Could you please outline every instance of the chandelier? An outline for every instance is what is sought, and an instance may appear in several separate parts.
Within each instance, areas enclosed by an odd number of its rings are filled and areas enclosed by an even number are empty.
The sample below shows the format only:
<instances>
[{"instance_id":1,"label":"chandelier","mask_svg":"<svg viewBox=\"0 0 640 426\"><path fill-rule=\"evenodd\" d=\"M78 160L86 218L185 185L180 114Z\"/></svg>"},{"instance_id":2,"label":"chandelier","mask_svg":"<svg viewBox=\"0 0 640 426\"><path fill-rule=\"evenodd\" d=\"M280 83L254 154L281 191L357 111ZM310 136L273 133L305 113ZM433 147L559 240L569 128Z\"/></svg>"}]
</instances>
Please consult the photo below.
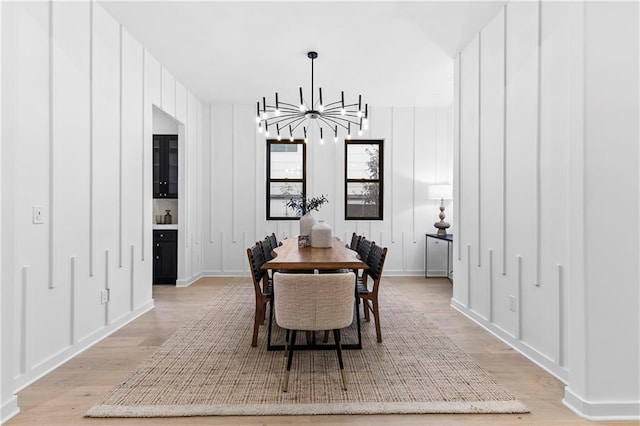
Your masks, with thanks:
<instances>
[{"instance_id":1,"label":"chandelier","mask_svg":"<svg viewBox=\"0 0 640 426\"><path fill-rule=\"evenodd\" d=\"M258 100L256 122L260 133L264 132L266 137L270 137L270 128L276 132L276 137L279 142L283 136L288 136L290 141L294 141L294 136L301 126L305 144L307 140L307 132L313 121L318 126L320 134L320 144L324 143L324 136L325 130L334 137L334 142L338 142L338 128L344 129L347 134L346 138L351 140L351 130L357 130L361 136L363 128L368 129L368 107L366 103L362 109L362 96L358 94L358 101L354 103L345 103L344 91L342 91L340 100L328 103L324 103L322 88L318 89L318 100L315 99L314 82L314 60L318 57L318 53L314 51L309 51L306 56L311 60L311 101L305 100L302 87L299 88L299 104L280 101L277 91L275 95L275 104L267 104L266 98L262 97L262 105Z\"/></svg>"}]
</instances>

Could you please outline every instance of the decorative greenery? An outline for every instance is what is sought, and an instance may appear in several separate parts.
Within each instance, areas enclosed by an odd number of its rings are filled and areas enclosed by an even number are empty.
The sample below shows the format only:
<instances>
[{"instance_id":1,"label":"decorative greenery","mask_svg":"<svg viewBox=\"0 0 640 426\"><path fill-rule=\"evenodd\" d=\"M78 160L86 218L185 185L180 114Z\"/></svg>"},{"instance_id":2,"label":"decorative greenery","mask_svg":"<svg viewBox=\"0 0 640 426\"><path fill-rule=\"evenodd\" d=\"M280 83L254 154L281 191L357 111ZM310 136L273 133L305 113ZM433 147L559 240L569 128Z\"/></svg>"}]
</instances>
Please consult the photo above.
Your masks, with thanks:
<instances>
[{"instance_id":1,"label":"decorative greenery","mask_svg":"<svg viewBox=\"0 0 640 426\"><path fill-rule=\"evenodd\" d=\"M301 216L311 211L318 211L320 207L324 204L329 202L324 194L319 197L306 198L298 197L293 197L287 202L287 206L295 211L298 216Z\"/></svg>"},{"instance_id":2,"label":"decorative greenery","mask_svg":"<svg viewBox=\"0 0 640 426\"><path fill-rule=\"evenodd\" d=\"M369 158L366 163L369 175L369 179L379 179L379 148L377 147L372 150L367 147L365 151L369 154ZM365 204L377 204L379 201L379 189L380 185L377 183L365 183L364 188Z\"/></svg>"},{"instance_id":3,"label":"decorative greenery","mask_svg":"<svg viewBox=\"0 0 640 426\"><path fill-rule=\"evenodd\" d=\"M290 197L293 192L293 186L288 182L284 182L280 187L280 192L282 196L288 196ZM289 209L287 208L288 204L288 201L284 201L283 203L285 207L285 216L289 216Z\"/></svg>"}]
</instances>

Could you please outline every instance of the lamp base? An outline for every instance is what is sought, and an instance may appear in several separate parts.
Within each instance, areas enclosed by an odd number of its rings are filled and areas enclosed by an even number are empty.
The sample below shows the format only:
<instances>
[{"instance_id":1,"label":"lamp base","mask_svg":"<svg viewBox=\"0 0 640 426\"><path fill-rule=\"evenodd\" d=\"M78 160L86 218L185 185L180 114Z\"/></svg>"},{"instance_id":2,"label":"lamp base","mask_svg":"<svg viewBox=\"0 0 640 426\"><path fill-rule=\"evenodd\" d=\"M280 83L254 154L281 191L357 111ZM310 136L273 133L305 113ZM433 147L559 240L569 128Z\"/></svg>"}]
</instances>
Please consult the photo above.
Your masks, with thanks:
<instances>
[{"instance_id":1,"label":"lamp base","mask_svg":"<svg viewBox=\"0 0 640 426\"><path fill-rule=\"evenodd\" d=\"M435 233L439 236L446 236L447 234L447 230L450 226L450 224L442 220L439 222L434 223L434 227L438 229L437 233Z\"/></svg>"}]
</instances>

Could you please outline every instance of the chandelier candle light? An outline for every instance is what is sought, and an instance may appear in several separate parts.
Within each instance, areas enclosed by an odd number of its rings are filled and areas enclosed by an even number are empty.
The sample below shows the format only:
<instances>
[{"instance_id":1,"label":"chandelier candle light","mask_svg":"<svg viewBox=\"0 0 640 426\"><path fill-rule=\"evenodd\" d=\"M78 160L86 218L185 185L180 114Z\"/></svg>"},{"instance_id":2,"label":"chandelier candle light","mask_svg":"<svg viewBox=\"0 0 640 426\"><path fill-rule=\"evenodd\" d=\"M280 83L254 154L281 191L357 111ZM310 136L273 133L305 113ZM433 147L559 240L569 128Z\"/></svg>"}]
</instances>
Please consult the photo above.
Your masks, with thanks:
<instances>
[{"instance_id":1,"label":"chandelier candle light","mask_svg":"<svg viewBox=\"0 0 640 426\"><path fill-rule=\"evenodd\" d=\"M281 141L283 133L288 133L290 142L294 140L294 135L301 125L304 142L307 143L307 131L312 121L318 126L320 133L320 144L324 143L324 130L334 134L334 142L338 141L338 130L342 127L347 133L346 139L350 140L352 127L358 130L358 134L362 135L362 130L368 128L368 104L364 104L364 110L362 106L362 95L358 95L358 102L349 104L345 103L344 91L341 92L341 100L324 104L323 99L322 87L318 89L319 99L315 100L314 79L314 61L318 56L318 52L310 51L306 55L311 61L311 103L305 101L302 87L299 88L300 101L298 105L281 101L276 91L275 96L275 104L267 104L266 98L262 97L262 106L258 100L256 122L260 133L264 132L266 137L270 136L269 128L275 129L277 140Z\"/></svg>"}]
</instances>

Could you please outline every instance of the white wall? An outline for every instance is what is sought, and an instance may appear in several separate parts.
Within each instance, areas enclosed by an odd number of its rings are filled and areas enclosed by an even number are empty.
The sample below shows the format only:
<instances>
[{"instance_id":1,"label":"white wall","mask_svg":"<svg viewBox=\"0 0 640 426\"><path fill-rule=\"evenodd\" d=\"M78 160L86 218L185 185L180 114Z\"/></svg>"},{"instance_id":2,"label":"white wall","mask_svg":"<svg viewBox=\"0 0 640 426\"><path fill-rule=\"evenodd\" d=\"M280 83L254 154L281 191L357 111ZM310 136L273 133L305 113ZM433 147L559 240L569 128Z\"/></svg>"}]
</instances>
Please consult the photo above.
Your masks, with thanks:
<instances>
[{"instance_id":1,"label":"white wall","mask_svg":"<svg viewBox=\"0 0 640 426\"><path fill-rule=\"evenodd\" d=\"M201 104L100 6L92 2L1 2L2 55L2 189L1 256L2 290L2 368L1 399L3 420L16 413L18 406L15 396L18 390L154 306L151 296L152 267L152 189L151 185L152 105L156 105L184 124L186 161L194 163L200 146ZM179 278L186 280L197 274L201 256L185 241L181 254L184 267ZM199 166L185 173L186 197L199 191ZM44 224L32 224L32 206L43 206ZM183 205L196 218L197 199ZM197 236L199 225L185 225L184 232ZM102 289L110 290L110 302L101 305Z\"/></svg>"},{"instance_id":2,"label":"white wall","mask_svg":"<svg viewBox=\"0 0 640 426\"><path fill-rule=\"evenodd\" d=\"M439 201L427 200L427 184L452 182L453 141L451 108L372 107L370 111L370 129L359 138L384 139L384 221L344 221L344 134L336 144L330 139L323 145L319 145L319 135L310 135L307 151L307 193L312 196L326 194L329 200L314 216L325 221L332 226L335 235L348 242L352 232L363 234L377 243L389 248L385 269L388 275L424 275L425 232L434 233L433 223L438 221ZM263 134L257 133L255 123L255 106L233 105L211 105L204 115L205 142L202 157L204 171L202 193L202 219L204 235L203 250L204 254L203 273L209 275L245 275L249 273L245 249L274 231L279 239L299 233L298 221L266 221L266 141ZM449 207L446 212L449 222L454 216L453 207Z\"/></svg>"},{"instance_id":3,"label":"white wall","mask_svg":"<svg viewBox=\"0 0 640 426\"><path fill-rule=\"evenodd\" d=\"M512 2L462 51L456 61L455 156L456 243L453 305L567 383L565 403L583 416L591 418L638 418L640 394L640 330L638 281L639 232L638 65L638 3L619 2ZM515 300L515 310L510 310L510 296Z\"/></svg>"}]
</instances>

